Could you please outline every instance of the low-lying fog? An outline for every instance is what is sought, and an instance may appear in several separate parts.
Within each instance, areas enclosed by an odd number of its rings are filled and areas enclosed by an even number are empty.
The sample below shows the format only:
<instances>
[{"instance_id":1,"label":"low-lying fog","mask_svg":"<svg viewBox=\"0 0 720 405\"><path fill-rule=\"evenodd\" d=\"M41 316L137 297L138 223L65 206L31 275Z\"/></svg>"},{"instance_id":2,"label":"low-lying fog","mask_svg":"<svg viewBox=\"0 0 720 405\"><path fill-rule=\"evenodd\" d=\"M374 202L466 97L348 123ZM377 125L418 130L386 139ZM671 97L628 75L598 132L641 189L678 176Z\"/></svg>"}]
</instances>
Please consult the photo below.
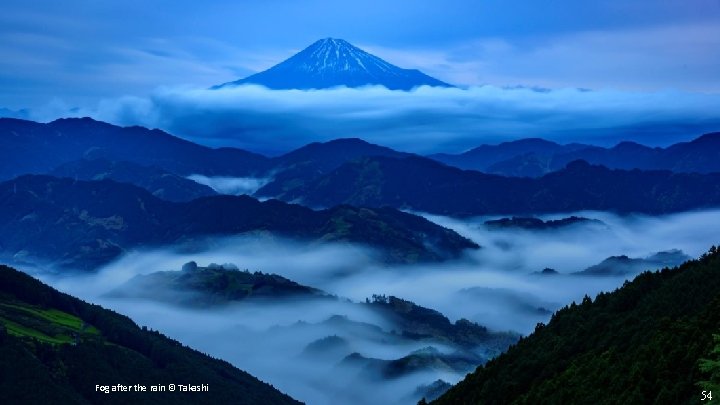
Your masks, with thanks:
<instances>
[{"instance_id":1,"label":"low-lying fog","mask_svg":"<svg viewBox=\"0 0 720 405\"><path fill-rule=\"evenodd\" d=\"M242 195L244 194L251 195L261 188L271 180L271 178L241 177L228 177L220 176L210 177L198 174L193 174L187 177L187 178L200 184L205 185L211 188L219 194L238 195Z\"/></svg>"},{"instance_id":2,"label":"low-lying fog","mask_svg":"<svg viewBox=\"0 0 720 405\"><path fill-rule=\"evenodd\" d=\"M626 277L612 276L598 277L570 275L618 254L641 259L663 250L678 249L695 258L720 241L720 211L700 211L658 217L620 216L602 212L586 212L541 217L553 219L574 215L597 219L603 223L581 223L555 230L489 229L483 223L487 218L464 220L426 215L430 220L453 229L483 246L462 259L439 264L389 266L376 262L371 251L363 247L344 244L310 246L294 241L231 238L216 242L211 250L191 254L174 249L132 252L93 275L40 276L59 289L131 316L137 322L210 354L225 359L298 399L311 404L356 404L399 403L414 404L418 400L417 387L441 379L455 384L464 374L450 369L430 369L392 379L381 379L358 368L338 366L343 358L354 351L371 358L395 360L432 344L396 338L390 332L394 326L364 305L355 304L374 294L394 295L442 312L453 322L464 317L498 331L531 332L537 322L547 322L551 312L583 297L618 288ZM192 259L202 266L212 263L234 263L241 269L274 273L350 300L321 300L287 303L241 303L227 307L189 309L141 300L111 299L103 296L137 274L178 269ZM329 336L338 336L342 342L323 354L308 354L307 344ZM559 275L537 275L545 267L557 270ZM431 345L442 352L455 350L436 343ZM344 320L327 321L334 315L347 316Z\"/></svg>"}]
</instances>

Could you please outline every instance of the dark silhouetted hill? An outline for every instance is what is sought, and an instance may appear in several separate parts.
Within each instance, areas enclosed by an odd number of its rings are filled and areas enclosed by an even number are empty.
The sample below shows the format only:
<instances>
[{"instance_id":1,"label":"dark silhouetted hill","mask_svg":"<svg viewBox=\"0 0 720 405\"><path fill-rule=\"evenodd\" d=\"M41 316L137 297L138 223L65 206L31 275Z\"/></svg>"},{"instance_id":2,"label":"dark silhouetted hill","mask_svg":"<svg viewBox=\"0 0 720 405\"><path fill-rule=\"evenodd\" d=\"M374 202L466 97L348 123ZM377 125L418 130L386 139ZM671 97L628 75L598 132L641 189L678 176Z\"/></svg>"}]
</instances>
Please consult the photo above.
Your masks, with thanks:
<instances>
[{"instance_id":1,"label":"dark silhouetted hill","mask_svg":"<svg viewBox=\"0 0 720 405\"><path fill-rule=\"evenodd\" d=\"M59 292L21 272L5 266L0 266L0 404L214 404L223 403L246 404L300 404L267 384L221 360L214 359L155 332L139 327L127 317ZM111 386L119 384L126 386L143 385L150 391L150 385L207 384L207 392L183 392L179 390L160 392L104 392L96 390L96 385Z\"/></svg>"},{"instance_id":2,"label":"dark silhouetted hill","mask_svg":"<svg viewBox=\"0 0 720 405\"><path fill-rule=\"evenodd\" d=\"M80 180L102 180L107 179L119 182L132 184L145 189L158 198L176 202L189 201L201 197L216 195L215 191L209 187L158 168L138 165L130 162L114 162L103 159L83 160L66 163L54 169L49 175L60 177L65 177Z\"/></svg>"},{"instance_id":3,"label":"dark silhouetted hill","mask_svg":"<svg viewBox=\"0 0 720 405\"><path fill-rule=\"evenodd\" d=\"M60 119L46 124L16 119L0 118L0 148L3 152L3 157L0 161L0 180L7 179L23 174L34 174L47 173L62 164L83 159L95 159L100 158L112 161L132 162L139 165L156 167L183 176L196 173L211 176L246 176L266 170L266 157L239 149L229 148L212 149L178 138L156 129L152 130L141 127L120 127L87 118Z\"/></svg>"},{"instance_id":4,"label":"dark silhouetted hill","mask_svg":"<svg viewBox=\"0 0 720 405\"><path fill-rule=\"evenodd\" d=\"M438 405L483 404L586 403L635 403L686 404L699 402L700 382L709 378L699 369L699 359L709 357L715 344L712 337L720 330L720 255L714 246L707 255L675 268L643 273L613 292L599 294L594 300L588 297L556 312L547 325L539 324L534 332L504 353L473 372L433 403Z\"/></svg>"},{"instance_id":5,"label":"dark silhouetted hill","mask_svg":"<svg viewBox=\"0 0 720 405\"><path fill-rule=\"evenodd\" d=\"M668 171L613 170L579 161L572 162L563 169L538 178L520 178L491 175L473 171L465 171L424 158L414 156L406 158L374 157L358 159L347 163L284 196L286 200L299 201L314 206L330 206L341 204L368 206L385 206L451 216L500 215L515 215L597 210L630 213L660 214L720 206L720 174L675 173Z\"/></svg>"},{"instance_id":6,"label":"dark silhouetted hill","mask_svg":"<svg viewBox=\"0 0 720 405\"><path fill-rule=\"evenodd\" d=\"M257 191L256 195L260 196L281 198L297 189L327 173L345 163L363 157L378 156L401 157L410 156L409 154L398 152L388 148L372 144L362 140L353 138L349 139L339 139L322 143L312 143L278 157L270 160L273 176L272 181Z\"/></svg>"},{"instance_id":7,"label":"dark silhouetted hill","mask_svg":"<svg viewBox=\"0 0 720 405\"><path fill-rule=\"evenodd\" d=\"M206 267L200 267L194 262L188 262L178 271L162 271L134 277L107 295L118 298L141 298L194 307L221 305L248 300L256 301L261 300L271 301L313 298L329 298L330 296L320 290L300 284L278 275L259 272L240 271L236 266L211 264Z\"/></svg>"},{"instance_id":8,"label":"dark silhouetted hill","mask_svg":"<svg viewBox=\"0 0 720 405\"><path fill-rule=\"evenodd\" d=\"M0 249L18 260L36 258L45 259L60 267L69 266L90 269L106 263L132 248L159 246L189 242L196 243L206 237L266 233L318 243L340 241L351 242L379 249L385 260L404 263L457 257L465 249L478 247L474 243L452 231L419 217L390 208L369 209L341 206L319 211L274 200L262 202L247 196L213 196L182 203L169 202L153 196L145 190L132 185L110 181L80 181L43 176L27 175L0 184Z\"/></svg>"},{"instance_id":9,"label":"dark silhouetted hill","mask_svg":"<svg viewBox=\"0 0 720 405\"><path fill-rule=\"evenodd\" d=\"M603 222L595 219L591 219L583 217L571 216L570 217L553 220L544 220L533 217L520 217L502 218L494 220L488 220L483 223L490 228L502 229L507 228L517 228L533 230L550 230L557 229L579 224L586 224L603 225Z\"/></svg>"}]
</instances>

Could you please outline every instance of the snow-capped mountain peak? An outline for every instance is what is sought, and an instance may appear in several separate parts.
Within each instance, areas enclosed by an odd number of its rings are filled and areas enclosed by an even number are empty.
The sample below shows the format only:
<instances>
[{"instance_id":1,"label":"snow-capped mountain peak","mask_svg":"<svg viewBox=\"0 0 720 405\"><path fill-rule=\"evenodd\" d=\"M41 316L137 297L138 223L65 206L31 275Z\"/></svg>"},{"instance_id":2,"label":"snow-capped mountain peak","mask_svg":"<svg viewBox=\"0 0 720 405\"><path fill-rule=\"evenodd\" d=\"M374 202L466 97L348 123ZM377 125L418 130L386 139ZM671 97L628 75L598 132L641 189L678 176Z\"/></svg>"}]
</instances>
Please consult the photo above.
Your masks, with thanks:
<instances>
[{"instance_id":1,"label":"snow-capped mountain peak","mask_svg":"<svg viewBox=\"0 0 720 405\"><path fill-rule=\"evenodd\" d=\"M357 87L368 85L381 85L394 90L409 90L420 85L451 87L450 85L412 69L402 69L356 47L343 39L325 38L315 42L297 54L265 71L252 75L247 78L213 87L214 89L245 84L259 84L272 89L320 89L340 86Z\"/></svg>"},{"instance_id":2,"label":"snow-capped mountain peak","mask_svg":"<svg viewBox=\"0 0 720 405\"><path fill-rule=\"evenodd\" d=\"M341 39L328 38L317 41L303 51L291 58L290 60L297 61L299 65L304 67L311 72L319 72L323 70L340 70L366 72L370 73L373 67L377 67L385 71L391 71L394 66L377 57L366 52Z\"/></svg>"}]
</instances>

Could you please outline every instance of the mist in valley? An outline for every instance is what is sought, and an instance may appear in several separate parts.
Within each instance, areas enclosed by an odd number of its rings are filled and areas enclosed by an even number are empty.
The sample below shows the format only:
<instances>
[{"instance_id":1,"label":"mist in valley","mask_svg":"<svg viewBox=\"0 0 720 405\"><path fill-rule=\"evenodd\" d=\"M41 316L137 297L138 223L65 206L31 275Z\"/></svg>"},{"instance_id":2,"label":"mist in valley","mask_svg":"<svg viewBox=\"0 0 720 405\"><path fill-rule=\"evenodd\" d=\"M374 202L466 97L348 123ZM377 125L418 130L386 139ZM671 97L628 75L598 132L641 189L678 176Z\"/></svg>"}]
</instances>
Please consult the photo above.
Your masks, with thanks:
<instances>
[{"instance_id":1,"label":"mist in valley","mask_svg":"<svg viewBox=\"0 0 720 405\"><path fill-rule=\"evenodd\" d=\"M231 177L215 176L211 177L198 174L194 174L187 177L188 179L211 188L219 194L236 195L244 195L242 194L252 195L259 189L271 181L271 178L241 177Z\"/></svg>"},{"instance_id":2,"label":"mist in valley","mask_svg":"<svg viewBox=\"0 0 720 405\"><path fill-rule=\"evenodd\" d=\"M468 348L440 339L417 339L398 333L398 324L364 301L376 294L395 296L441 312L453 322L463 318L487 327L492 332L530 333L538 322L548 322L552 312L587 295L594 297L599 291L612 291L635 274L602 276L571 275L601 262L609 256L647 257L659 251L677 249L695 258L720 241L720 210L681 213L658 217L636 215L622 216L604 212L583 212L539 217L546 220L574 215L599 220L548 230L487 227L484 222L497 216L462 219L425 215L429 219L477 242L482 247L454 261L413 265L387 265L379 260L379 255L367 247L348 244L310 244L268 236L251 236L217 239L200 251L189 251L184 247L133 251L95 273L44 273L38 275L56 288L128 315L140 325L145 325L215 357L221 358L309 404L351 403L356 404L397 403L414 404L423 394L417 388L440 379L453 384L479 364L499 353L492 345ZM178 269L191 260L200 265L232 263L242 270L276 274L335 296L299 298L273 301L247 301L204 307L173 305L146 299L111 298L111 293L138 275ZM431 366L389 375L388 363L380 364L367 359L391 361L430 350L452 359L456 352L477 362L470 367ZM557 274L537 274L546 268L554 269Z\"/></svg>"}]
</instances>

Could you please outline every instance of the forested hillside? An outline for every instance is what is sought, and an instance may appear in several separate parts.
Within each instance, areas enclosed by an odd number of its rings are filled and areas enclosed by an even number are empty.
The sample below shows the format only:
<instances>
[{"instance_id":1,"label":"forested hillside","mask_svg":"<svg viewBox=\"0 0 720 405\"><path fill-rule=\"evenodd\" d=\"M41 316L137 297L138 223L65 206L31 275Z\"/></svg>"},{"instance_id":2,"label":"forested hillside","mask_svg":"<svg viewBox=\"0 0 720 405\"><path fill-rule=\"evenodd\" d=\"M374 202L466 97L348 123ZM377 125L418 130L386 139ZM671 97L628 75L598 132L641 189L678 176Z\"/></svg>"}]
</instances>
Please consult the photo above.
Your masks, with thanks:
<instances>
[{"instance_id":1,"label":"forested hillside","mask_svg":"<svg viewBox=\"0 0 720 405\"><path fill-rule=\"evenodd\" d=\"M433 403L438 404L630 404L651 403L666 404L701 403L701 380L711 383L718 378L717 368L713 369L714 334L720 332L720 251L714 247L698 260L689 261L678 267L653 273L645 272L612 293L601 293L594 300L587 297L579 304L574 303L558 311L547 325L540 324L533 333L503 354L475 371ZM712 360L704 372L700 367L700 358Z\"/></svg>"}]
</instances>

